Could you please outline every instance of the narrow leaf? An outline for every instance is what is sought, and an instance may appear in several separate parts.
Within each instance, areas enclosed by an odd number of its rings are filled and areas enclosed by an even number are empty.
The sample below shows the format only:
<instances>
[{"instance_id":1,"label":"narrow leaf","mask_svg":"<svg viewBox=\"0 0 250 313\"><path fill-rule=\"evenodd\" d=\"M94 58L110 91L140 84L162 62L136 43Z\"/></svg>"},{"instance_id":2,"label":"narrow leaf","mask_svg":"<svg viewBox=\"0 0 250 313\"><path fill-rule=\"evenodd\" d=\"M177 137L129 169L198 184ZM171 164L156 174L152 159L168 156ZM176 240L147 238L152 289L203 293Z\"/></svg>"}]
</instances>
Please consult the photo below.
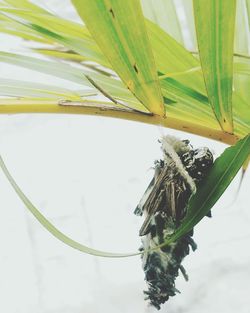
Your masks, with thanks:
<instances>
[{"instance_id":1,"label":"narrow leaf","mask_svg":"<svg viewBox=\"0 0 250 313\"><path fill-rule=\"evenodd\" d=\"M198 186L197 191L191 198L188 205L188 212L182 223L181 227L176 232L170 239L168 243L176 240L188 232L205 216L206 216L211 209L224 192L249 156L250 152L250 134L243 139L237 142L237 144L226 149L219 158L217 158L211 170L208 175L200 186Z\"/></svg>"},{"instance_id":2,"label":"narrow leaf","mask_svg":"<svg viewBox=\"0 0 250 313\"><path fill-rule=\"evenodd\" d=\"M123 254L106 252L93 249L86 246L72 239L63 233L59 230L43 215L41 213L31 202L22 191L17 184L9 172L1 156L0 157L0 165L6 177L19 197L27 208L34 216L38 221L40 223L55 237L61 241L65 244L75 249L85 253L97 256L117 258L118 257L126 257L136 255L139 253Z\"/></svg>"},{"instance_id":3,"label":"narrow leaf","mask_svg":"<svg viewBox=\"0 0 250 313\"><path fill-rule=\"evenodd\" d=\"M81 96L92 94L93 94L93 90L82 90L78 92L70 90L65 88L61 88L57 86L49 85L38 83L8 79L0 79L0 96L5 96L28 97L39 97L50 98L65 99L76 100L74 101L81 100Z\"/></svg>"},{"instance_id":4,"label":"narrow leaf","mask_svg":"<svg viewBox=\"0 0 250 313\"><path fill-rule=\"evenodd\" d=\"M233 64L234 30L235 26L236 0L231 0L227 1L221 0L209 0L205 1L201 0L193 0L197 38L199 51L203 74L207 90L209 101L213 109L215 115L222 129L227 132L232 133L233 131L232 104L232 86Z\"/></svg>"},{"instance_id":5,"label":"narrow leaf","mask_svg":"<svg viewBox=\"0 0 250 313\"><path fill-rule=\"evenodd\" d=\"M19 6L20 6L24 9L28 10L32 10L34 12L43 13L47 13L47 11L40 7L34 4L29 1L25 0L4 0L4 3L14 7L18 5Z\"/></svg>"},{"instance_id":6,"label":"narrow leaf","mask_svg":"<svg viewBox=\"0 0 250 313\"><path fill-rule=\"evenodd\" d=\"M101 88L112 95L110 96L116 97L121 100L125 102L127 106L139 111L146 111L145 107L127 90L122 82L116 79L91 71L87 70L84 68L77 68L65 63L48 61L46 60L41 60L37 58L21 55L0 51L0 61L8 63L19 66L51 75L70 81L89 87L93 87L93 86L86 77L87 76L91 77Z\"/></svg>"},{"instance_id":7,"label":"narrow leaf","mask_svg":"<svg viewBox=\"0 0 250 313\"><path fill-rule=\"evenodd\" d=\"M33 48L32 50L37 53L40 53L41 55L45 55L50 57L53 58L59 59L63 59L76 62L82 62L86 60L85 56L84 58L83 56L71 51L72 50L63 50L59 48L56 51L56 47L53 47L52 45L51 49L37 48Z\"/></svg>"},{"instance_id":8,"label":"narrow leaf","mask_svg":"<svg viewBox=\"0 0 250 313\"><path fill-rule=\"evenodd\" d=\"M141 9L139 1L135 0L120 1L110 0L95 1L89 0L72 0L79 14L85 22L87 27L117 73L124 82L127 87L141 102L148 109L153 113L164 116L164 109L162 96L152 53L144 22L144 18Z\"/></svg>"},{"instance_id":9,"label":"narrow leaf","mask_svg":"<svg viewBox=\"0 0 250 313\"><path fill-rule=\"evenodd\" d=\"M51 75L70 81L83 85L90 87L89 82L85 78L82 71L67 64L56 62L49 61L36 58L17 54L6 52L0 51L0 61L3 62L19 66L43 73Z\"/></svg>"},{"instance_id":10,"label":"narrow leaf","mask_svg":"<svg viewBox=\"0 0 250 313\"><path fill-rule=\"evenodd\" d=\"M85 27L67 20L61 19L55 16L47 14L47 15L21 9L11 8L1 8L1 12L8 14L9 19L12 20L14 25L19 23L23 27L25 27L33 33L37 34L46 39L60 44L79 53L93 61L97 62L105 66L108 66L108 62L94 41L90 38L88 33ZM77 33L79 34L77 37Z\"/></svg>"},{"instance_id":11,"label":"narrow leaf","mask_svg":"<svg viewBox=\"0 0 250 313\"><path fill-rule=\"evenodd\" d=\"M166 74L174 72L178 72L187 71L193 68L201 66L199 60L195 57L180 44L155 24L148 20L146 24L156 63L157 69L161 74ZM200 92L207 96L203 78L201 72L192 72L190 76L179 77L181 82L189 87L196 89Z\"/></svg>"}]
</instances>

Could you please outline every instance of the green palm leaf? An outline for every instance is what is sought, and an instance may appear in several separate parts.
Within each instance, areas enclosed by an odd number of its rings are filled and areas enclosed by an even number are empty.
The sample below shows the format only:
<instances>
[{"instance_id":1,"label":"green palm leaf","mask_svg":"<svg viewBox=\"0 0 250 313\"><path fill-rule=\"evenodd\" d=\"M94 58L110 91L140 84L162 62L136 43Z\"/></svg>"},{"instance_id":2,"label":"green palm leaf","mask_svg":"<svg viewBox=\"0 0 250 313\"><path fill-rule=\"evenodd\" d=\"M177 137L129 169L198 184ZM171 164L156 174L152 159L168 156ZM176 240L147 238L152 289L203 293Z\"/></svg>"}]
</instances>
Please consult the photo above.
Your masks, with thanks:
<instances>
[{"instance_id":1,"label":"green palm leaf","mask_svg":"<svg viewBox=\"0 0 250 313\"><path fill-rule=\"evenodd\" d=\"M108 64L106 59L98 47L95 43L89 36L86 28L72 22L61 19L49 14L43 14L36 12L29 11L21 9L11 8L1 8L1 11L8 15L9 19L13 20L14 23L19 23L22 27L26 27L26 29L30 29L32 33L43 37L48 40L52 42L56 42L77 52L84 56L90 60L97 62L105 66L109 65ZM78 33L82 33L82 36L77 36Z\"/></svg>"},{"instance_id":2,"label":"green palm leaf","mask_svg":"<svg viewBox=\"0 0 250 313\"><path fill-rule=\"evenodd\" d=\"M89 88L95 88L86 77L87 76L91 78L101 87L108 93L113 97L125 102L127 106L139 111L145 112L144 106L139 102L133 96L124 86L122 82L116 79L90 71L86 69L81 69L77 68L65 63L61 63L43 60L31 57L4 52L0 52L0 61L20 66L43 73L62 78Z\"/></svg>"},{"instance_id":3,"label":"green palm leaf","mask_svg":"<svg viewBox=\"0 0 250 313\"><path fill-rule=\"evenodd\" d=\"M206 216L211 209L229 185L235 176L249 156L250 152L250 135L248 135L234 146L227 148L215 162L205 181L197 188L197 192L192 196L189 202L187 214L184 219L181 226L174 234L163 246L177 240L188 232L205 216Z\"/></svg>"},{"instance_id":4,"label":"green palm leaf","mask_svg":"<svg viewBox=\"0 0 250 313\"><path fill-rule=\"evenodd\" d=\"M97 256L106 257L111 257L115 258L120 257L126 257L136 255L139 253L130 254L114 253L106 252L94 249L84 245L72 239L63 233L54 226L31 202L22 191L17 184L14 179L9 172L1 156L0 157L0 166L8 180L19 197L27 208L42 225L55 237L61 241L65 244L75 249L85 253Z\"/></svg>"},{"instance_id":5,"label":"green palm leaf","mask_svg":"<svg viewBox=\"0 0 250 313\"><path fill-rule=\"evenodd\" d=\"M3 0L3 4L6 5L14 6L15 7L19 6L26 10L28 10L39 13L47 13L47 11L35 4L27 0Z\"/></svg>"},{"instance_id":6,"label":"green palm leaf","mask_svg":"<svg viewBox=\"0 0 250 313\"><path fill-rule=\"evenodd\" d=\"M204 78L210 103L219 122L223 130L228 132L233 133L232 102L232 88L233 66L233 52L234 34L236 7L236 1L234 0L225 1L221 0L210 0L206 1L198 0L194 0L194 8L196 28L199 51Z\"/></svg>"},{"instance_id":7,"label":"green palm leaf","mask_svg":"<svg viewBox=\"0 0 250 313\"><path fill-rule=\"evenodd\" d=\"M93 89L89 90L74 91L66 88L61 88L56 86L43 84L39 83L34 83L9 79L0 79L0 96L32 97L49 98L66 99L74 101L81 100L83 96L95 95Z\"/></svg>"},{"instance_id":8,"label":"green palm leaf","mask_svg":"<svg viewBox=\"0 0 250 313\"><path fill-rule=\"evenodd\" d=\"M73 2L79 14L82 18L98 44L115 70L124 82L126 86L143 104L149 111L163 117L164 113L164 107L159 83L150 44L148 38L144 21L140 5L138 0L135 1L129 0L125 2L117 1L92 1L86 0L82 1L74 0Z\"/></svg>"}]
</instances>

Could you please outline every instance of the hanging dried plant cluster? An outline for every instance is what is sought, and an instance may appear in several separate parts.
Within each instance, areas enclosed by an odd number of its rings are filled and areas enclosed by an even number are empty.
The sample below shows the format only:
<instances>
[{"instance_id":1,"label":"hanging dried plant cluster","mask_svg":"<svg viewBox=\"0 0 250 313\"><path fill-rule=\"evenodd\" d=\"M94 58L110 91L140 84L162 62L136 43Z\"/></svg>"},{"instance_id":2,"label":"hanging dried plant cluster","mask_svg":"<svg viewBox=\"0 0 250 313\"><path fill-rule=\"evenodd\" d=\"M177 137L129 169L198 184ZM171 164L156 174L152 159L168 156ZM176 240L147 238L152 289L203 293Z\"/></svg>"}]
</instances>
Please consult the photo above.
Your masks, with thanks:
<instances>
[{"instance_id":1,"label":"hanging dried plant cluster","mask_svg":"<svg viewBox=\"0 0 250 313\"><path fill-rule=\"evenodd\" d=\"M164 247L152 250L166 241L176 230L180 225L187 212L187 206L190 196L196 192L196 186L201 183L213 163L213 156L209 149L205 147L193 149L188 140L180 140L171 136L163 136L161 143L162 145L163 159L155 162L155 173L153 178L135 211L135 215L144 215L145 219L139 233L142 238L142 247L139 249L143 252L142 257L142 264L148 288L144 293L152 305L159 309L161 304L165 303L169 298L179 292L175 286L175 280L180 270L186 280L189 280L184 268L181 264L185 256L189 254L190 248L194 251L197 247L192 237L193 230L178 240Z\"/></svg>"}]
</instances>

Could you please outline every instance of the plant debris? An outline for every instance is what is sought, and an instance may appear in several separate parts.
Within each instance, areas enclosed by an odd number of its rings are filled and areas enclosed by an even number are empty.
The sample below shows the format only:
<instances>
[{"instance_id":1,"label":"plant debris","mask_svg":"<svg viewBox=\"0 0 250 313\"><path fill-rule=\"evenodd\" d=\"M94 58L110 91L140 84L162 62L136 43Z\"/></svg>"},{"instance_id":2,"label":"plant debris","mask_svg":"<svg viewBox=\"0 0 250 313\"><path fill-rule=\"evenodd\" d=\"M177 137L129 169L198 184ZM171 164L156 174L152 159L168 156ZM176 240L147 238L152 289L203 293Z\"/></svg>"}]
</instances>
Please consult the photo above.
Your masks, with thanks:
<instances>
[{"instance_id":1,"label":"plant debris","mask_svg":"<svg viewBox=\"0 0 250 313\"><path fill-rule=\"evenodd\" d=\"M178 240L168 245L152 251L152 249L165 242L176 230L180 225L187 212L187 206L190 196L196 192L196 186L200 184L213 164L213 156L210 150L205 147L193 149L188 140L180 140L171 136L164 136L161 141L163 154L163 159L155 161L155 171L154 176L136 209L134 213L137 215L144 215L145 219L139 233L142 238L142 246L139 251L145 251L142 255L142 266L145 273L145 279L149 288L144 293L152 305L158 309L164 303L172 296L179 292L175 285L175 280L180 270L186 280L189 280L184 268L181 264L185 256L189 255L190 247L194 251L198 247L192 238L193 234L193 230ZM209 212L208 216L212 216Z\"/></svg>"}]
</instances>

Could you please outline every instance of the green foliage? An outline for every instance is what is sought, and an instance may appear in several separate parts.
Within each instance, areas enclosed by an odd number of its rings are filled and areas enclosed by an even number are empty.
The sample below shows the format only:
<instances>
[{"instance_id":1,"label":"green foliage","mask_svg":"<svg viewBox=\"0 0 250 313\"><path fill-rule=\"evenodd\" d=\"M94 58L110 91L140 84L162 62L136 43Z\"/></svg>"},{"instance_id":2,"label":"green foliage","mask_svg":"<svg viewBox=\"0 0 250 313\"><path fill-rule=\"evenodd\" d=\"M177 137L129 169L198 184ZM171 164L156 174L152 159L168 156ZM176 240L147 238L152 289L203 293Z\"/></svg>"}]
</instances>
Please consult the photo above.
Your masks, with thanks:
<instances>
[{"instance_id":1,"label":"green foliage","mask_svg":"<svg viewBox=\"0 0 250 313\"><path fill-rule=\"evenodd\" d=\"M83 245L70 238L59 230L44 216L41 213L31 202L18 186L13 178L9 172L1 156L0 157L0 166L6 176L6 177L19 197L27 208L42 225L55 237L60 240L67 245L75 249L85 253L97 256L108 257L122 257L131 256L134 254L124 254L112 253L96 250Z\"/></svg>"},{"instance_id":2,"label":"green foliage","mask_svg":"<svg viewBox=\"0 0 250 313\"><path fill-rule=\"evenodd\" d=\"M174 241L193 227L213 206L249 155L249 131L250 127L249 106L250 61L249 44L250 1L198 0L186 0L180 2L186 23L179 16L175 0L142 0L142 9L139 0L118 1L114 0L71 0L85 24L70 21L50 12L27 0L0 0L0 32L33 41L30 51L52 60L0 51L0 61L51 75L79 85L79 91L58 87L55 79L54 86L50 85L6 79L0 78L0 113L45 112L96 114L128 119L175 128L232 144L238 142L235 146L228 148L216 162L206 181L191 199L188 213L183 224L174 236ZM105 253L83 246L64 235L51 224L33 205L22 192L8 172L2 160L0 164L11 184L27 207L44 226L55 236L67 244L81 251L97 255L117 257L122 255ZM92 94L105 97L105 101L93 101ZM66 109L62 107L62 100L68 100ZM34 42L37 46L34 50Z\"/></svg>"},{"instance_id":3,"label":"green foliage","mask_svg":"<svg viewBox=\"0 0 250 313\"><path fill-rule=\"evenodd\" d=\"M146 28L140 5L138 0L117 1L113 0L109 1L73 0L73 3L87 26L93 37L98 44L105 56L107 57L113 68L123 81L128 89L153 113L160 115L164 115L164 109L162 96L149 40L146 32Z\"/></svg>"},{"instance_id":4,"label":"green foliage","mask_svg":"<svg viewBox=\"0 0 250 313\"><path fill-rule=\"evenodd\" d=\"M167 243L174 242L187 233L205 216L208 214L211 209L227 188L250 154L250 135L248 135L234 146L227 148L220 157L216 159L214 164L204 182L197 188L197 192L191 197L189 201L187 214L184 219L181 226Z\"/></svg>"},{"instance_id":5,"label":"green foliage","mask_svg":"<svg viewBox=\"0 0 250 313\"><path fill-rule=\"evenodd\" d=\"M249 125L245 124L246 108L241 102L247 103L249 98L248 86L250 73L248 52L246 48L249 44L245 19L239 17L249 15L248 5L238 4L236 9L234 0L227 6L224 1L209 1L199 6L199 1L195 1L196 30L198 37L202 67L198 58L187 50L187 42L192 42L191 46L196 49L192 1L188 0L182 2L187 24L183 26L183 21L179 18L175 2L162 0L155 2L150 0L142 1L144 13L151 21L144 18L138 1L72 1L87 26L60 17L26 0L17 0L5 1L1 0L0 31L36 42L43 46L31 50L54 59L53 68L58 70L49 70L50 63L45 67L51 75L60 76L66 67L69 74L65 73L64 79L72 79L71 73L76 71L73 62L79 62L82 66L74 80L80 85L86 85L95 89L97 84L100 88L94 91L99 95L101 90L110 95L114 101L144 114L149 111L161 115L166 111L166 118L159 119L157 123L199 134L202 126L207 126L201 131L201 135L232 143L249 133ZM1 53L0 57L2 61L30 68L29 62L24 62L24 55L8 55ZM33 70L43 71L40 60L35 58L32 62ZM20 94L20 109L25 99L30 100L29 95ZM233 59L232 57L234 40L237 55L234 59L234 72L232 72ZM231 131L234 123L234 130L230 140L224 130ZM44 110L34 102L34 113ZM94 87L83 76L88 76L96 83ZM236 30L235 37L233 23L236 13ZM138 121L144 121L143 116L137 115ZM72 60L71 64L61 63L65 60ZM189 34L189 40L184 34L184 28ZM225 118L227 126L221 128ZM114 109L114 116L121 114ZM215 66L216 71L210 69L209 66ZM214 46L218 53L212 53ZM164 100L164 110L162 106L162 95ZM232 90L232 78L234 82L234 90ZM185 121L189 122L189 127L185 126ZM211 14L205 15L208 8ZM121 81L117 79L116 73L120 76ZM246 40L243 46L241 38ZM58 101L63 98L58 94ZM217 92L213 93L215 87Z\"/></svg>"},{"instance_id":6,"label":"green foliage","mask_svg":"<svg viewBox=\"0 0 250 313\"><path fill-rule=\"evenodd\" d=\"M220 124L223 130L233 133L232 102L233 61L234 32L235 26L236 0L224 1L220 1L214 0L210 1L194 0L194 10L195 16L197 37L200 57L203 74L206 85L209 101Z\"/></svg>"}]
</instances>

